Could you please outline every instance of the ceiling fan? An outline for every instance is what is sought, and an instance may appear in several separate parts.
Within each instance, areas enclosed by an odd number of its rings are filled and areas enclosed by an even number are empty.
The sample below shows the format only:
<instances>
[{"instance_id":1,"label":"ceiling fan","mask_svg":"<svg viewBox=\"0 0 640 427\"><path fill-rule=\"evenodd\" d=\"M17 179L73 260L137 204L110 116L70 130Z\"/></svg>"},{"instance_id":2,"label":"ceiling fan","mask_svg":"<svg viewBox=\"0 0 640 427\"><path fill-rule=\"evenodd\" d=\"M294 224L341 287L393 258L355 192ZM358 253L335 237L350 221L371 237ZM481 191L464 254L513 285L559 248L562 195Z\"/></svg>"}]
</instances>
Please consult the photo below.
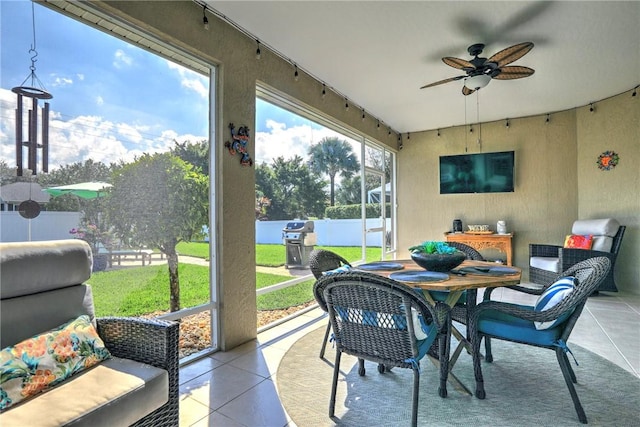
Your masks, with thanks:
<instances>
[{"instance_id":1,"label":"ceiling fan","mask_svg":"<svg viewBox=\"0 0 640 427\"><path fill-rule=\"evenodd\" d=\"M517 60L529 52L535 45L531 42L524 42L512 46L502 50L487 59L478 56L482 53L485 46L484 44L474 44L468 47L468 53L474 57L471 61L453 57L443 57L442 61L446 64L456 69L463 70L466 74L438 81L421 87L420 89L431 87L457 80L465 79L465 84L462 89L463 95L469 95L478 90L486 86L492 79L505 80L517 79L531 76L535 71L529 67L519 66L509 66L507 65Z\"/></svg>"}]
</instances>

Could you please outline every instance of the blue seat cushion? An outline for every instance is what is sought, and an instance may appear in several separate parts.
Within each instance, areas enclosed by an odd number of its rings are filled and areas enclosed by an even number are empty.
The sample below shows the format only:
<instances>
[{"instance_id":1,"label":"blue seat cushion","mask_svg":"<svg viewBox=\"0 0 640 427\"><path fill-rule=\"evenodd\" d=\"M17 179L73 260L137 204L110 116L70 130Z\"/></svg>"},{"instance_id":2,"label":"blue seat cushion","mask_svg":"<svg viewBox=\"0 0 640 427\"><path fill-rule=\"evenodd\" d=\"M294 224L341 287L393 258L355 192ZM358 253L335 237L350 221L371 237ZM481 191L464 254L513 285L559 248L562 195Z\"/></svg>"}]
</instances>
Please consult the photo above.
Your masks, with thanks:
<instances>
[{"instance_id":1,"label":"blue seat cushion","mask_svg":"<svg viewBox=\"0 0 640 427\"><path fill-rule=\"evenodd\" d=\"M545 346L551 346L560 338L562 331L562 324L548 329L540 330L536 329L533 321L525 320L497 310L486 310L481 313L478 322L478 329L481 333L508 340L524 343ZM509 304L532 311L534 307L513 304Z\"/></svg>"}]
</instances>

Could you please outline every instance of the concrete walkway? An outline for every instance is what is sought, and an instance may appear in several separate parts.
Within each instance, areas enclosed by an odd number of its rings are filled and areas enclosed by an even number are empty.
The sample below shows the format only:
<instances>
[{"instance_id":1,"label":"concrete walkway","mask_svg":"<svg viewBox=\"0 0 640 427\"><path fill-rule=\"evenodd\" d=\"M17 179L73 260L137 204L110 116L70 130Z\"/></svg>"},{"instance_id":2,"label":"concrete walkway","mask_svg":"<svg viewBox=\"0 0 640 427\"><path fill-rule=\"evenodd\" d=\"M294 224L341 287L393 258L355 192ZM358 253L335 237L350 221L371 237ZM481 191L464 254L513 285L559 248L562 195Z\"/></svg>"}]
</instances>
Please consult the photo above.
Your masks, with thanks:
<instances>
[{"instance_id":1,"label":"concrete walkway","mask_svg":"<svg viewBox=\"0 0 640 427\"><path fill-rule=\"evenodd\" d=\"M256 272L266 273L284 276L299 277L312 274L309 268L292 268L288 269L283 266L277 267L256 266ZM209 266L209 261L202 258L194 257L183 255L178 255L179 262L204 266ZM119 266L114 263L113 267L108 270L112 270L131 267L141 267L141 260L134 260L133 257L129 259L123 256L121 263ZM166 265L166 258L160 259L158 254L154 254L151 263L146 265Z\"/></svg>"}]
</instances>

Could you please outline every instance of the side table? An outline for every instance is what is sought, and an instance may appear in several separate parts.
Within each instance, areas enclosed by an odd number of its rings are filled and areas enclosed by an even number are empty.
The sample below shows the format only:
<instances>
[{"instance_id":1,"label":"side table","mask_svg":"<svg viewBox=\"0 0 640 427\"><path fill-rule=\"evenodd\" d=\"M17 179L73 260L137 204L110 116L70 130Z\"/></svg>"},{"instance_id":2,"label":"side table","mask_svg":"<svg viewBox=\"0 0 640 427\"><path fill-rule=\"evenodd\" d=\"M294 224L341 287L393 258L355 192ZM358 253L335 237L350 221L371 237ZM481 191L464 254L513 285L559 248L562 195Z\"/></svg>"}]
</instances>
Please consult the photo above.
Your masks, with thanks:
<instances>
[{"instance_id":1,"label":"side table","mask_svg":"<svg viewBox=\"0 0 640 427\"><path fill-rule=\"evenodd\" d=\"M477 250L491 248L499 250L506 254L506 262L508 266L512 266L512 239L515 233L499 234L476 234L467 232L463 233L452 233L448 232L444 234L447 242L458 242L466 244Z\"/></svg>"}]
</instances>

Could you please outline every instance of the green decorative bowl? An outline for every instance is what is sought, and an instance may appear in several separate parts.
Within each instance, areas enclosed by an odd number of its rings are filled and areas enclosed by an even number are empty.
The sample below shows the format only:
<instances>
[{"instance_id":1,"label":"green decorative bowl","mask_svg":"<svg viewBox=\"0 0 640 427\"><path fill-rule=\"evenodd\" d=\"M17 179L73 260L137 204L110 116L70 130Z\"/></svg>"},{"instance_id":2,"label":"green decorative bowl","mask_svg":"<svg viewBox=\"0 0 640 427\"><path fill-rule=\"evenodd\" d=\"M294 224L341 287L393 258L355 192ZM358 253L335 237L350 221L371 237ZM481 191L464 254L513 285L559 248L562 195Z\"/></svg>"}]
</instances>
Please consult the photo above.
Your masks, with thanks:
<instances>
[{"instance_id":1,"label":"green decorative bowl","mask_svg":"<svg viewBox=\"0 0 640 427\"><path fill-rule=\"evenodd\" d=\"M466 259L466 255L462 251L457 251L451 254L428 254L421 252L417 252L411 253L411 258L420 266L428 271L443 272L447 272L461 264Z\"/></svg>"}]
</instances>

